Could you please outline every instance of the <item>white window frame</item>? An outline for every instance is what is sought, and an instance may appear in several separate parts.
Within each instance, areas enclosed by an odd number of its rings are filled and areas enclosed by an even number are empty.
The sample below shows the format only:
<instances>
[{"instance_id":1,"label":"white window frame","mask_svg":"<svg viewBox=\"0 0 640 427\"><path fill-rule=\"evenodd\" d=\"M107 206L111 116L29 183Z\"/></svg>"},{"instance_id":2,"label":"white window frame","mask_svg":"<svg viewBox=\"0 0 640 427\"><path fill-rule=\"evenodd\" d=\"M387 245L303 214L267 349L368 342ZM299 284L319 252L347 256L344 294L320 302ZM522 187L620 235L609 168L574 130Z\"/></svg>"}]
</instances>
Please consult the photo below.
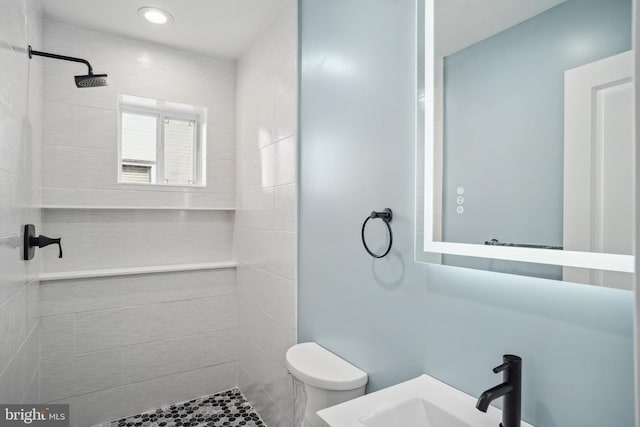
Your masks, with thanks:
<instances>
[{"instance_id":1,"label":"white window frame","mask_svg":"<svg viewBox=\"0 0 640 427\"><path fill-rule=\"evenodd\" d=\"M156 101L160 106L140 105L122 101L122 95L118 107L118 120L117 183L124 185L144 185L186 187L206 187L205 169L206 165L206 143L204 138L206 122L206 110L193 106L193 113L163 106L170 103ZM149 183L139 183L122 181L122 170L123 161L122 152L122 116L126 113L156 117L156 149L155 182ZM164 126L167 119L185 120L194 122L193 184L164 183ZM130 96L126 98L135 98Z\"/></svg>"}]
</instances>

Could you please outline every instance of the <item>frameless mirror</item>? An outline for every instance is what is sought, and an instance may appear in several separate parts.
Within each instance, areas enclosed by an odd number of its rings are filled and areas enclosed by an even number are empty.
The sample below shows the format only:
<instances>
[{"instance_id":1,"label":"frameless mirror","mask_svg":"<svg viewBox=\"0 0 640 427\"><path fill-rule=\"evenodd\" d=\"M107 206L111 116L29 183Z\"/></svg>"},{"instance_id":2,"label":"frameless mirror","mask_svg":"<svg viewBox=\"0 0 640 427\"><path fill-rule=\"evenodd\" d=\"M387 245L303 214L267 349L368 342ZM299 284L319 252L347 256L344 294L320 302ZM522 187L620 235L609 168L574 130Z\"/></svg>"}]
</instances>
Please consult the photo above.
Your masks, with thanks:
<instances>
[{"instance_id":1,"label":"frameless mirror","mask_svg":"<svg viewBox=\"0 0 640 427\"><path fill-rule=\"evenodd\" d=\"M634 146L632 22L632 0L425 0L424 95L424 184L423 243L420 252L442 254L441 262L446 264L631 289L633 276L634 170Z\"/></svg>"}]
</instances>

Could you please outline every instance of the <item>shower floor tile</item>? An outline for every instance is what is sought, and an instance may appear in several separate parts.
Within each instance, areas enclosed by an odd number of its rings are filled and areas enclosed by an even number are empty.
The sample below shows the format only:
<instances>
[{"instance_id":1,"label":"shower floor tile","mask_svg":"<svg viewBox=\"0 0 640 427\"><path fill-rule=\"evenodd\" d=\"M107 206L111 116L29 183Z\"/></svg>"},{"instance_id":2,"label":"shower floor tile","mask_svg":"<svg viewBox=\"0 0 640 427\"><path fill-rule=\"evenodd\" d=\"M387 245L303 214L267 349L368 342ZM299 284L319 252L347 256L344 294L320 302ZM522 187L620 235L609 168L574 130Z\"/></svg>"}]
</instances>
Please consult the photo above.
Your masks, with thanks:
<instances>
[{"instance_id":1,"label":"shower floor tile","mask_svg":"<svg viewBox=\"0 0 640 427\"><path fill-rule=\"evenodd\" d=\"M139 414L100 425L100 427L219 427L230 427L244 426L249 427L266 427L261 418L238 389L232 389L213 395L207 396Z\"/></svg>"}]
</instances>

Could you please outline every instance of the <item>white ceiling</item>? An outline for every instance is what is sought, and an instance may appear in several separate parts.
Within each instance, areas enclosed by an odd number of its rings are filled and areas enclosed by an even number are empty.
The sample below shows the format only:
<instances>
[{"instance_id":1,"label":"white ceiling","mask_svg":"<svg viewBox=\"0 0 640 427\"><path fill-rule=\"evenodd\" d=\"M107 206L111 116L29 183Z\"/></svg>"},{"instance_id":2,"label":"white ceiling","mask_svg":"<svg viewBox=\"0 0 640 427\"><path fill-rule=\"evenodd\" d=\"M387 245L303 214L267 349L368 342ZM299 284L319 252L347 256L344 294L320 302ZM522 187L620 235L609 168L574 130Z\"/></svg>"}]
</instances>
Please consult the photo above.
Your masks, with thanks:
<instances>
[{"instance_id":1,"label":"white ceiling","mask_svg":"<svg viewBox=\"0 0 640 427\"><path fill-rule=\"evenodd\" d=\"M289 0L43 0L45 14L59 20L88 28L100 30L199 52L218 57L239 57ZM144 6L155 6L167 11L173 15L174 22L163 25L151 24L137 15L137 10Z\"/></svg>"},{"instance_id":2,"label":"white ceiling","mask_svg":"<svg viewBox=\"0 0 640 427\"><path fill-rule=\"evenodd\" d=\"M446 56L494 35L502 31L537 15L567 0L435 0L436 38L436 48L439 55Z\"/></svg>"}]
</instances>

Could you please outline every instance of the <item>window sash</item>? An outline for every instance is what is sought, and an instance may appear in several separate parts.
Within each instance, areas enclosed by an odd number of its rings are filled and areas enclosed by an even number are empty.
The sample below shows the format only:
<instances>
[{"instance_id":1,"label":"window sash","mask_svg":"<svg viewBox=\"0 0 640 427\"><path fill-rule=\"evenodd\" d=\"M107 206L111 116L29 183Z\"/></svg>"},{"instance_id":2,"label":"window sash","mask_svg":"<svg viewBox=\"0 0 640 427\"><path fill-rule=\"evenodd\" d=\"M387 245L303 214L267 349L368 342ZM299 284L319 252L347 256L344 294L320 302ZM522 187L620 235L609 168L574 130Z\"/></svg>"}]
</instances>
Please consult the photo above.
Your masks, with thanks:
<instances>
[{"instance_id":1,"label":"window sash","mask_svg":"<svg viewBox=\"0 0 640 427\"><path fill-rule=\"evenodd\" d=\"M198 136L198 121L191 118L180 118L173 114L168 114L163 116L162 131L162 141L163 173L164 184L172 184L165 181L168 179L164 175L165 167L164 163L165 143L165 134L167 121L175 120L176 121L188 122L192 124L193 130L192 140L191 177L191 183L181 184L174 184L177 185L193 185L197 183L197 168L198 152L197 148Z\"/></svg>"}]
</instances>

